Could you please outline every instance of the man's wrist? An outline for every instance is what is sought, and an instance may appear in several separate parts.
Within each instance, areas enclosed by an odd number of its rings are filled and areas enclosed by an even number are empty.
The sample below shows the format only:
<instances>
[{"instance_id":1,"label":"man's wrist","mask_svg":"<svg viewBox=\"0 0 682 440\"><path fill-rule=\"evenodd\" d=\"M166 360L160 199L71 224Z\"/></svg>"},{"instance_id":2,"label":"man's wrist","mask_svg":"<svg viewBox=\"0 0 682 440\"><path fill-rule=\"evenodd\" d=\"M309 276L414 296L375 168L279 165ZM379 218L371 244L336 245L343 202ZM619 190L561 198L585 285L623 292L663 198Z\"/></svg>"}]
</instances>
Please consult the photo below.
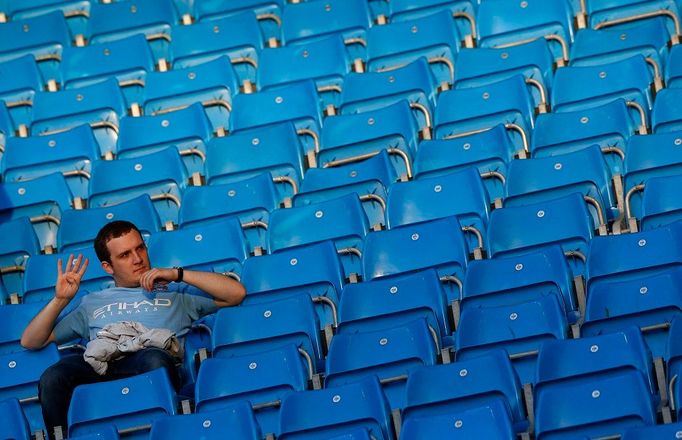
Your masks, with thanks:
<instances>
[{"instance_id":1,"label":"man's wrist","mask_svg":"<svg viewBox=\"0 0 682 440\"><path fill-rule=\"evenodd\" d=\"M174 269L175 269L177 274L175 282L182 282L184 278L184 271L183 267L177 266L175 266Z\"/></svg>"}]
</instances>

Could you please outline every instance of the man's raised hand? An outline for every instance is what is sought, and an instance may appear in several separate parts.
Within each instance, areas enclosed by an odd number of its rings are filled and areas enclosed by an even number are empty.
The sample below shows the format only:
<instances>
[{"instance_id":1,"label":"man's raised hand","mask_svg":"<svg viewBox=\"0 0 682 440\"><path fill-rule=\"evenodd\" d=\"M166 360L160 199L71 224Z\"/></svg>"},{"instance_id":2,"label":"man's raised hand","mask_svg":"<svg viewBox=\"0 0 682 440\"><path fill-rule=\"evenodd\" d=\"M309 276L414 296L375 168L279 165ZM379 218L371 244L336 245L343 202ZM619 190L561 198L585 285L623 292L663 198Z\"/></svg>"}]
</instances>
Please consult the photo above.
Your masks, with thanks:
<instances>
[{"instance_id":1,"label":"man's raised hand","mask_svg":"<svg viewBox=\"0 0 682 440\"><path fill-rule=\"evenodd\" d=\"M59 299L64 299L71 300L76 294L78 292L81 280L88 266L89 262L87 258L83 261L81 253L74 261L74 255L71 254L64 268L62 268L62 260L60 257L57 262L58 268L58 274L55 289L55 297Z\"/></svg>"}]
</instances>

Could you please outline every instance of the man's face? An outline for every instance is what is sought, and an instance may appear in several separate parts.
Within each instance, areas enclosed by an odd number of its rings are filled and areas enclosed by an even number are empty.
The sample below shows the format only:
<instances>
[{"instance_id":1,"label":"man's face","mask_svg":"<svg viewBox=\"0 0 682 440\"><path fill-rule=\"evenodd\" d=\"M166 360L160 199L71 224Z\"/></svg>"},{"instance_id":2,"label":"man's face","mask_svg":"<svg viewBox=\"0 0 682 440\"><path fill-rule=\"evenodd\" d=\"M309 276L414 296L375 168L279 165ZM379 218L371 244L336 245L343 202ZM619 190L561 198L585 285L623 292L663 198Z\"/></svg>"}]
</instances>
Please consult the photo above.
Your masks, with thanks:
<instances>
[{"instance_id":1,"label":"man's face","mask_svg":"<svg viewBox=\"0 0 682 440\"><path fill-rule=\"evenodd\" d=\"M140 287L139 277L150 269L150 264L146 246L140 234L135 229L119 237L109 240L106 244L110 254L110 262L101 262L102 266L105 271L113 276L116 286L121 287Z\"/></svg>"}]
</instances>

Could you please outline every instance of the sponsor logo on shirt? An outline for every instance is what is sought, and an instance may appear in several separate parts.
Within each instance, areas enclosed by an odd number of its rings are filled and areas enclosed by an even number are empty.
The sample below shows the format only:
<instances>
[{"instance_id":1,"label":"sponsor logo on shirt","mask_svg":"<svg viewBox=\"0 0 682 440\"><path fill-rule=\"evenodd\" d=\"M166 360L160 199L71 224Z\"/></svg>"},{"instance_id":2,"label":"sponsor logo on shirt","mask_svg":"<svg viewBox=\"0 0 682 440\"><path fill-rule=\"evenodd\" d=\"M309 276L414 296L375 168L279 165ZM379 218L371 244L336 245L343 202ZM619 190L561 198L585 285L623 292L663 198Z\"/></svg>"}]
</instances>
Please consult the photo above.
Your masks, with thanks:
<instances>
[{"instance_id":1,"label":"sponsor logo on shirt","mask_svg":"<svg viewBox=\"0 0 682 440\"><path fill-rule=\"evenodd\" d=\"M141 313L157 312L161 308L170 308L172 305L172 300L168 298L155 298L153 299L134 302L115 302L98 308L93 311L93 319L103 319L107 317L118 315L129 315Z\"/></svg>"}]
</instances>

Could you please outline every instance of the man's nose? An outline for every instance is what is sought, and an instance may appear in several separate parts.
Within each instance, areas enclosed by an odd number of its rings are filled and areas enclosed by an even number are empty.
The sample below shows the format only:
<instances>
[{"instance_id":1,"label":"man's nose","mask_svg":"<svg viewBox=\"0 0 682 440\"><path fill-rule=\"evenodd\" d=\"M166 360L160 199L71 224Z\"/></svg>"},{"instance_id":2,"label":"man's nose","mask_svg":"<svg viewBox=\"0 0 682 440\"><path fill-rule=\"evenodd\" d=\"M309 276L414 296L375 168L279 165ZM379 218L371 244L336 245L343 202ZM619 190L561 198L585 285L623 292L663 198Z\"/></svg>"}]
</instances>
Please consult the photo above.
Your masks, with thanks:
<instances>
[{"instance_id":1,"label":"man's nose","mask_svg":"<svg viewBox=\"0 0 682 440\"><path fill-rule=\"evenodd\" d=\"M142 260L140 253L137 251L133 251L133 255L134 263L140 263Z\"/></svg>"}]
</instances>

